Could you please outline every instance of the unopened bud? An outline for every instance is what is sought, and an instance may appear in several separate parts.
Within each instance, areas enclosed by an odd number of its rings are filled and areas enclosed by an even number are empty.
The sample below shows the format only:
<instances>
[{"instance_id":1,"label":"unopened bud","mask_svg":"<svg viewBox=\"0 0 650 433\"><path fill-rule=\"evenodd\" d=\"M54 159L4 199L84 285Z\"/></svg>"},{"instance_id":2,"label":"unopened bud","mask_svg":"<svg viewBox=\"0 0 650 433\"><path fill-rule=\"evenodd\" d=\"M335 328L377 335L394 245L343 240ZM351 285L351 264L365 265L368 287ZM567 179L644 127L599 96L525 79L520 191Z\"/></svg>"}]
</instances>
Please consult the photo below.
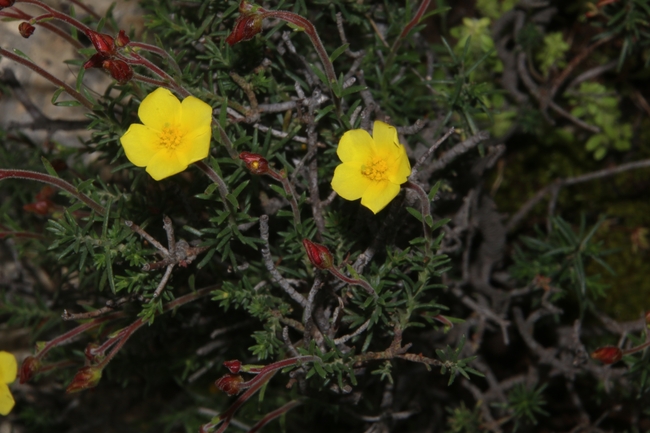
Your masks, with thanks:
<instances>
[{"instance_id":1,"label":"unopened bud","mask_svg":"<svg viewBox=\"0 0 650 433\"><path fill-rule=\"evenodd\" d=\"M245 380L239 375L232 374L228 374L215 381L217 388L231 396L239 393L243 389L241 385Z\"/></svg>"},{"instance_id":2,"label":"unopened bud","mask_svg":"<svg viewBox=\"0 0 650 433\"><path fill-rule=\"evenodd\" d=\"M19 31L20 35L24 38L28 38L34 33L35 29L33 25L28 22L21 22L19 25Z\"/></svg>"},{"instance_id":3,"label":"unopened bud","mask_svg":"<svg viewBox=\"0 0 650 433\"><path fill-rule=\"evenodd\" d=\"M229 373L235 374L239 373L242 363L238 360L232 360L230 361L224 361L223 365L231 372Z\"/></svg>"},{"instance_id":4,"label":"unopened bud","mask_svg":"<svg viewBox=\"0 0 650 433\"><path fill-rule=\"evenodd\" d=\"M613 346L606 346L597 349L590 355L592 359L598 360L606 364L612 364L619 361L622 357L622 351L620 348Z\"/></svg>"},{"instance_id":5,"label":"unopened bud","mask_svg":"<svg viewBox=\"0 0 650 433\"><path fill-rule=\"evenodd\" d=\"M71 382L66 389L66 393L72 393L81 391L95 387L99 382L102 376L102 369L97 367L89 366L79 369Z\"/></svg>"},{"instance_id":6,"label":"unopened bud","mask_svg":"<svg viewBox=\"0 0 650 433\"><path fill-rule=\"evenodd\" d=\"M86 34L97 51L99 53L106 55L110 55L115 53L115 45L114 38L109 35L96 32L89 30Z\"/></svg>"},{"instance_id":7,"label":"unopened bud","mask_svg":"<svg viewBox=\"0 0 650 433\"><path fill-rule=\"evenodd\" d=\"M95 68L102 68L103 62L109 58L105 55L101 53L95 53L89 60L84 63L83 67L84 69Z\"/></svg>"},{"instance_id":8,"label":"unopened bud","mask_svg":"<svg viewBox=\"0 0 650 433\"><path fill-rule=\"evenodd\" d=\"M19 380L21 384L25 383L31 379L41 368L41 363L38 359L33 356L27 356L22 363L19 373Z\"/></svg>"},{"instance_id":9,"label":"unopened bud","mask_svg":"<svg viewBox=\"0 0 650 433\"><path fill-rule=\"evenodd\" d=\"M102 66L104 69L108 70L112 78L116 80L120 84L124 84L131 80L134 74L133 70L130 65L125 62L121 60L114 60L108 59L103 61Z\"/></svg>"},{"instance_id":10,"label":"unopened bud","mask_svg":"<svg viewBox=\"0 0 650 433\"><path fill-rule=\"evenodd\" d=\"M646 311L645 317L645 321L648 326L650 326L650 311L648 311L647 313Z\"/></svg>"},{"instance_id":11,"label":"unopened bud","mask_svg":"<svg viewBox=\"0 0 650 433\"><path fill-rule=\"evenodd\" d=\"M231 46L239 42L249 40L262 31L262 25L263 17L261 14L254 12L249 12L239 16L236 21L233 29L226 39L226 42Z\"/></svg>"},{"instance_id":12,"label":"unopened bud","mask_svg":"<svg viewBox=\"0 0 650 433\"><path fill-rule=\"evenodd\" d=\"M268 161L263 157L261 155L249 152L240 152L239 159L243 160L249 170L254 174L264 174L268 173L269 166L268 165Z\"/></svg>"},{"instance_id":13,"label":"unopened bud","mask_svg":"<svg viewBox=\"0 0 650 433\"><path fill-rule=\"evenodd\" d=\"M307 252L310 262L316 267L323 270L330 269L333 265L333 258L327 247L319 244L314 243L307 239L303 239L303 245Z\"/></svg>"},{"instance_id":14,"label":"unopened bud","mask_svg":"<svg viewBox=\"0 0 650 433\"><path fill-rule=\"evenodd\" d=\"M15 2L15 0L0 0L0 10L4 9L2 8L7 8L13 6Z\"/></svg>"},{"instance_id":15,"label":"unopened bud","mask_svg":"<svg viewBox=\"0 0 650 433\"><path fill-rule=\"evenodd\" d=\"M126 46L130 41L130 39L126 34L124 30L120 30L115 40L115 45L120 48Z\"/></svg>"}]
</instances>

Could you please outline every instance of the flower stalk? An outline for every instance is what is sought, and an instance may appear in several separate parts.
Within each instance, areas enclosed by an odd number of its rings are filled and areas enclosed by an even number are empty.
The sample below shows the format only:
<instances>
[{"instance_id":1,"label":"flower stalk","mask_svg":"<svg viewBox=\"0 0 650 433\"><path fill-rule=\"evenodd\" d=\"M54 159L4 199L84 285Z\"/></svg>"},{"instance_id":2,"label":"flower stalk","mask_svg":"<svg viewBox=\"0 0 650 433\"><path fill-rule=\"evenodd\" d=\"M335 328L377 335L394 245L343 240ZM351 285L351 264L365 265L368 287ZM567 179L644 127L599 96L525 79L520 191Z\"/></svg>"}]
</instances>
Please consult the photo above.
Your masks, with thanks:
<instances>
[{"instance_id":1,"label":"flower stalk","mask_svg":"<svg viewBox=\"0 0 650 433\"><path fill-rule=\"evenodd\" d=\"M269 166L268 161L263 157L261 155L249 152L241 152L239 156L251 173L258 175L267 175L280 182L282 185L289 200L292 210L294 219L296 226L300 224L301 220L299 208L296 196L292 186L284 171L278 172Z\"/></svg>"},{"instance_id":2,"label":"flower stalk","mask_svg":"<svg viewBox=\"0 0 650 433\"><path fill-rule=\"evenodd\" d=\"M323 66L326 77L328 81L327 84L333 94L337 107L340 99L333 90L333 83L337 82L336 74L332 63L314 25L307 19L299 15L289 11L267 10L260 6L251 4L244 0L242 0L239 6L240 16L237 20L233 30L226 40L231 45L250 39L262 30L262 20L265 18L275 18L286 22L292 25L295 29L306 33L315 49Z\"/></svg>"},{"instance_id":3,"label":"flower stalk","mask_svg":"<svg viewBox=\"0 0 650 433\"><path fill-rule=\"evenodd\" d=\"M80 192L71 184L59 178L47 174L25 170L11 169L0 169L0 181L4 179L15 178L31 180L49 184L69 193L84 203L98 214L102 216L105 215L105 208L84 194Z\"/></svg>"},{"instance_id":4,"label":"flower stalk","mask_svg":"<svg viewBox=\"0 0 650 433\"><path fill-rule=\"evenodd\" d=\"M326 270L340 280L348 284L353 285L360 286L376 299L378 296L375 290L369 283L364 280L351 278L346 276L340 272L333 262L333 258L328 248L323 245L317 244L307 239L303 239L303 243L309 259L312 264L319 269Z\"/></svg>"},{"instance_id":5,"label":"flower stalk","mask_svg":"<svg viewBox=\"0 0 650 433\"><path fill-rule=\"evenodd\" d=\"M304 363L313 362L322 362L320 358L315 356L297 356L299 357L290 358L270 364L259 369L259 373L252 379L246 382L239 382L240 390L246 390L228 409L217 417L211 422L203 425L200 429L201 433L213 432L218 427L215 433L223 433L227 428L232 419L239 408L270 380L279 370L292 366L300 365Z\"/></svg>"}]
</instances>

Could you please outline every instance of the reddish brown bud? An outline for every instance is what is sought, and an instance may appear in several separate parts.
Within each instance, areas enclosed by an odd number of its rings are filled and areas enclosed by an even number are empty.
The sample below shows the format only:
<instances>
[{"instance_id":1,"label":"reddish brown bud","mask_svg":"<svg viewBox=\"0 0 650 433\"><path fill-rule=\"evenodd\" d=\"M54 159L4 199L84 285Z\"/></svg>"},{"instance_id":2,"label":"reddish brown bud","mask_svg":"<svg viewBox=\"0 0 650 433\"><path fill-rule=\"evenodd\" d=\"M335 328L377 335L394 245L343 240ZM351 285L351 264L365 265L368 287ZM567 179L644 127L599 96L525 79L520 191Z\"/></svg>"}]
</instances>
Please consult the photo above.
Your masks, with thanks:
<instances>
[{"instance_id":1,"label":"reddish brown bud","mask_svg":"<svg viewBox=\"0 0 650 433\"><path fill-rule=\"evenodd\" d=\"M226 42L231 46L239 42L250 40L257 34L261 32L263 16L258 13L253 12L240 15L236 21L233 29L226 39Z\"/></svg>"},{"instance_id":2,"label":"reddish brown bud","mask_svg":"<svg viewBox=\"0 0 650 433\"><path fill-rule=\"evenodd\" d=\"M20 35L24 38L28 38L34 33L35 29L33 25L28 22L21 22L19 25L19 31Z\"/></svg>"},{"instance_id":3,"label":"reddish brown bud","mask_svg":"<svg viewBox=\"0 0 650 433\"><path fill-rule=\"evenodd\" d=\"M239 375L232 374L228 374L216 380L215 384L217 388L231 396L239 393L243 389L241 385L245 380Z\"/></svg>"},{"instance_id":4,"label":"reddish brown bud","mask_svg":"<svg viewBox=\"0 0 650 433\"><path fill-rule=\"evenodd\" d=\"M97 52L106 55L110 55L116 52L114 38L109 35L96 32L89 30L86 34L97 51Z\"/></svg>"},{"instance_id":5,"label":"reddish brown bud","mask_svg":"<svg viewBox=\"0 0 650 433\"><path fill-rule=\"evenodd\" d=\"M121 60L115 60L107 59L102 62L102 67L107 70L108 70L112 78L116 80L120 84L124 84L131 80L134 74L133 70L130 65L125 62Z\"/></svg>"},{"instance_id":6,"label":"reddish brown bud","mask_svg":"<svg viewBox=\"0 0 650 433\"><path fill-rule=\"evenodd\" d=\"M238 360L233 360L229 361L226 361L222 364L229 369L230 373L235 374L239 373L242 363Z\"/></svg>"},{"instance_id":7,"label":"reddish brown bud","mask_svg":"<svg viewBox=\"0 0 650 433\"><path fill-rule=\"evenodd\" d=\"M19 380L21 384L25 383L31 379L41 368L41 363L38 359L33 356L29 356L25 358L21 366L19 374Z\"/></svg>"},{"instance_id":8,"label":"reddish brown bud","mask_svg":"<svg viewBox=\"0 0 650 433\"><path fill-rule=\"evenodd\" d=\"M0 0L0 10L4 9L2 8L7 8L13 6L15 2L15 0Z\"/></svg>"},{"instance_id":9,"label":"reddish brown bud","mask_svg":"<svg viewBox=\"0 0 650 433\"><path fill-rule=\"evenodd\" d=\"M79 369L71 382L66 389L66 393L72 393L82 391L97 386L101 378L102 374L102 369L95 367L91 366L87 366Z\"/></svg>"},{"instance_id":10,"label":"reddish brown bud","mask_svg":"<svg viewBox=\"0 0 650 433\"><path fill-rule=\"evenodd\" d=\"M333 258L327 247L319 244L314 243L307 239L303 239L303 245L307 252L310 262L319 269L330 269L333 265Z\"/></svg>"},{"instance_id":11,"label":"reddish brown bud","mask_svg":"<svg viewBox=\"0 0 650 433\"><path fill-rule=\"evenodd\" d=\"M645 321L648 326L650 326L650 311L649 311L645 313Z\"/></svg>"},{"instance_id":12,"label":"reddish brown bud","mask_svg":"<svg viewBox=\"0 0 650 433\"><path fill-rule=\"evenodd\" d=\"M597 349L591 354L591 358L598 360L606 364L612 364L619 361L622 357L622 352L620 348L612 346L606 346Z\"/></svg>"},{"instance_id":13,"label":"reddish brown bud","mask_svg":"<svg viewBox=\"0 0 650 433\"><path fill-rule=\"evenodd\" d=\"M84 69L95 68L99 68L103 67L103 62L109 58L105 55L100 53L96 53L86 62L84 63L83 67Z\"/></svg>"},{"instance_id":14,"label":"reddish brown bud","mask_svg":"<svg viewBox=\"0 0 650 433\"><path fill-rule=\"evenodd\" d=\"M268 173L268 161L264 158L261 155L249 152L240 152L239 159L243 160L249 170L254 174L264 174Z\"/></svg>"},{"instance_id":15,"label":"reddish brown bud","mask_svg":"<svg viewBox=\"0 0 650 433\"><path fill-rule=\"evenodd\" d=\"M130 41L130 39L126 34L124 30L120 30L115 40L115 45L120 48L126 46Z\"/></svg>"}]
</instances>

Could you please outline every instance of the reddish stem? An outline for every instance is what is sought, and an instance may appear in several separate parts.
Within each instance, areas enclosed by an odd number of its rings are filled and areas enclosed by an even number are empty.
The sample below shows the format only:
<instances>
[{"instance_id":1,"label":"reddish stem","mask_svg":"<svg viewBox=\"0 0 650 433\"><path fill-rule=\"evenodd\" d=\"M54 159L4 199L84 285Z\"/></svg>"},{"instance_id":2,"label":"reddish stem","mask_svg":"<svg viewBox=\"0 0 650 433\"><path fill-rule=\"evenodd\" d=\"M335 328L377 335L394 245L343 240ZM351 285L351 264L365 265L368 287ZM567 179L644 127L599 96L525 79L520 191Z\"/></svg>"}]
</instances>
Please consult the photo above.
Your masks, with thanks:
<instances>
[{"instance_id":1,"label":"reddish stem","mask_svg":"<svg viewBox=\"0 0 650 433\"><path fill-rule=\"evenodd\" d=\"M105 210L106 209L84 194L80 192L71 184L59 178L42 173L24 170L12 169L0 169L0 181L4 179L15 178L31 180L49 184L69 193L84 203L98 214L102 216L105 214Z\"/></svg>"},{"instance_id":2,"label":"reddish stem","mask_svg":"<svg viewBox=\"0 0 650 433\"><path fill-rule=\"evenodd\" d=\"M354 279L346 276L342 273L334 266L327 269L334 276L347 284L360 286L366 290L370 294L376 299L378 295L372 286L367 282L363 280L359 279Z\"/></svg>"},{"instance_id":3,"label":"reddish stem","mask_svg":"<svg viewBox=\"0 0 650 433\"><path fill-rule=\"evenodd\" d=\"M0 57L6 57L33 70L35 72L54 84L55 86L64 88L66 92L89 110L93 111L93 104L86 98L73 88L37 65L20 56L0 47Z\"/></svg>"},{"instance_id":4,"label":"reddish stem","mask_svg":"<svg viewBox=\"0 0 650 433\"><path fill-rule=\"evenodd\" d=\"M316 362L321 362L321 358L314 356L298 356L300 357L289 358L269 365L262 368L257 376L248 382L249 388L224 412L220 414L217 421L205 424L201 427L200 432L205 433L212 431L221 424L216 433L222 433L225 431L237 410L251 397L267 382L269 381L278 370L301 363L318 361Z\"/></svg>"},{"instance_id":5,"label":"reddish stem","mask_svg":"<svg viewBox=\"0 0 650 433\"><path fill-rule=\"evenodd\" d=\"M33 24L38 25L59 36L64 39L76 48L78 49L83 48L83 44L82 44L61 29L48 22L38 22L35 18L21 10L16 8L12 8L14 9L0 11L0 17L5 17L20 20L30 21Z\"/></svg>"},{"instance_id":6,"label":"reddish stem","mask_svg":"<svg viewBox=\"0 0 650 433\"><path fill-rule=\"evenodd\" d=\"M67 344L73 341L78 336L84 332L95 328L106 322L118 319L125 316L125 312L116 312L90 321L78 326L67 332L49 341L35 354L35 358L39 360L41 359L53 348Z\"/></svg>"}]
</instances>

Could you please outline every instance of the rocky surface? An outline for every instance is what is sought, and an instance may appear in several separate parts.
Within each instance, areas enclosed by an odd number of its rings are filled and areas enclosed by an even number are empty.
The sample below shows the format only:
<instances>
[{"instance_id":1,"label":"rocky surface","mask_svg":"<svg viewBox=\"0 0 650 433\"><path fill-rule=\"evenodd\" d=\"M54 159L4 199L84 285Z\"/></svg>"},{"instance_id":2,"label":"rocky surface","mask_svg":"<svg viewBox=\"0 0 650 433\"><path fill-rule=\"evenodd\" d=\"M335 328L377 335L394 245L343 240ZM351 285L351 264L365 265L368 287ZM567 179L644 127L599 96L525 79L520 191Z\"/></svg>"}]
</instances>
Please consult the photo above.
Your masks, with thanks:
<instances>
[{"instance_id":1,"label":"rocky surface","mask_svg":"<svg viewBox=\"0 0 650 433\"><path fill-rule=\"evenodd\" d=\"M18 50L28 56L34 62L65 82L74 85L78 72L78 67L66 64L65 60L85 58L64 40L38 25L33 35L28 39L23 39L18 30L19 21L2 21L0 25L0 43L3 48L9 50ZM33 71L6 58L0 58L0 72L11 70L32 101L49 119L83 120L86 109L54 106L51 102L56 87ZM135 29L139 32L143 27L142 13L135 1L92 0L89 7L98 14L103 15L112 3L116 3L113 13L121 28L126 30ZM0 126L12 129L21 124L30 123L32 119L23 105L11 95L0 94ZM86 135L86 131L59 131L27 130L26 132L38 146L53 141L68 146L77 146L80 138ZM111 78L101 70L87 70L83 81L91 91L102 94ZM60 10L69 11L72 3L68 1L56 0L44 0L47 4ZM40 8L17 4L13 6L33 15L41 14ZM79 17L88 16L78 5L75 9ZM62 95L60 99L64 100L66 96ZM64 24L60 23L62 28L66 28Z\"/></svg>"}]
</instances>

